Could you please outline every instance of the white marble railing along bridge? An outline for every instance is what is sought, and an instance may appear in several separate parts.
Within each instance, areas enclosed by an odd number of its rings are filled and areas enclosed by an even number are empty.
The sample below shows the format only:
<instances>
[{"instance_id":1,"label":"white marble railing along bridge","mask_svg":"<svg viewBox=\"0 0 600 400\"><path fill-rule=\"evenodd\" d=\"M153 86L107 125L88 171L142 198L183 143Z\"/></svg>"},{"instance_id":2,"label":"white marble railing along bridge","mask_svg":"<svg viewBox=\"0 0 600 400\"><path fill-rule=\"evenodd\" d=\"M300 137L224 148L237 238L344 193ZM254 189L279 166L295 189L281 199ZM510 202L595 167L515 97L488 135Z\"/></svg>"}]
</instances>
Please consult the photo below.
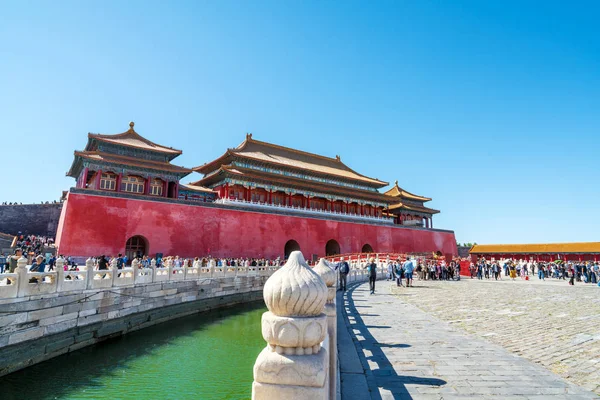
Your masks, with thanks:
<instances>
[{"instance_id":1,"label":"white marble railing along bridge","mask_svg":"<svg viewBox=\"0 0 600 400\"><path fill-rule=\"evenodd\" d=\"M114 259L108 270L99 270L91 258L87 260L83 266L79 266L77 271L64 270L65 260L60 258L56 260L56 266L53 271L43 272L32 272L28 271L27 258L21 257L14 272L0 274L0 299L4 299L92 289L96 290L135 286L168 281L179 281L204 279L208 278L215 279L239 276L270 276L281 267L274 266L228 266L200 267L188 266L176 267L169 265L158 267L153 259L151 268L141 268L137 260L133 261L131 267L118 269ZM367 279L367 272L365 268L367 258L360 258L349 261L350 269L348 283ZM386 263L379 255L374 255L378 268L378 275L383 274Z\"/></svg>"}]
</instances>

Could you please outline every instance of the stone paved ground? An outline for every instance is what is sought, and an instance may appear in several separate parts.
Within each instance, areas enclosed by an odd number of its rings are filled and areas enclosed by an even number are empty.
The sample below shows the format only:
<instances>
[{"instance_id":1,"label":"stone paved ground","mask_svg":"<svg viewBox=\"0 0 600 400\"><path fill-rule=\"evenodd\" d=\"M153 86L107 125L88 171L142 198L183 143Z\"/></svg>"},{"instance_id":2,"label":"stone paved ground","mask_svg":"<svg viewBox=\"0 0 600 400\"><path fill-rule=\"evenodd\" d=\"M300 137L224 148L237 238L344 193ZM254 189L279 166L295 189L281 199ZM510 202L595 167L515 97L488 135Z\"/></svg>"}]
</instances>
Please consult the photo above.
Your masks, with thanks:
<instances>
[{"instance_id":1,"label":"stone paved ground","mask_svg":"<svg viewBox=\"0 0 600 400\"><path fill-rule=\"evenodd\" d=\"M545 369L509 352L500 346L470 334L419 309L404 299L413 297L410 292L393 295L388 282L378 282L378 293L370 297L367 284L360 285L349 290L343 299L347 326L366 375L366 381L370 394L360 385L348 385L353 381L360 381L350 373L342 375L342 399L348 399L376 399L463 399L467 398L486 399L568 399L575 400L596 398L595 394L566 381ZM445 288L438 289L428 283L426 288L414 288L414 292L432 292L423 298L437 298L442 303L444 298L435 294L444 294ZM339 352L350 353L356 350L349 348L351 341L341 344ZM473 285L467 282L461 282L453 286L467 290ZM343 371L345 362L340 354L340 362ZM344 391L345 386L353 389Z\"/></svg>"},{"instance_id":2,"label":"stone paved ground","mask_svg":"<svg viewBox=\"0 0 600 400\"><path fill-rule=\"evenodd\" d=\"M454 326L498 344L512 352L538 364L570 381L600 394L600 288L594 285L576 284L573 288L563 281L550 280L545 282L536 279L532 281L480 281L467 279L460 282L447 282L431 281L417 282L414 289L399 288L394 290L403 301L416 305L424 311L448 322ZM442 299L452 299L449 303Z\"/></svg>"}]
</instances>

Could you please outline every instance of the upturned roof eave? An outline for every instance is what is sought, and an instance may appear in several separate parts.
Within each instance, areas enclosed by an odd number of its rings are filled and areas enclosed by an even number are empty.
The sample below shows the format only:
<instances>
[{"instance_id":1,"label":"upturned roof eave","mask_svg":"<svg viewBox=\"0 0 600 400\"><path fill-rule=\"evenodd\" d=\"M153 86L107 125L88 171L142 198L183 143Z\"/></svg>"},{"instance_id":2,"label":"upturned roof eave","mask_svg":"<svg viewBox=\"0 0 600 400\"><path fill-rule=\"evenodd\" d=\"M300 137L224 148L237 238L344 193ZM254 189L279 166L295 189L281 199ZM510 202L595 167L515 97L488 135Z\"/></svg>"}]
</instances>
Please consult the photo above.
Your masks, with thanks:
<instances>
[{"instance_id":1,"label":"upturned roof eave","mask_svg":"<svg viewBox=\"0 0 600 400\"><path fill-rule=\"evenodd\" d=\"M184 167L171 164L167 166L174 168L170 170L164 168L164 166L143 160L143 161L125 156L117 155L109 153L93 152L85 152L75 151L74 154L76 158L84 158L92 161L101 162L107 164L128 166L132 168L144 168L164 173L165 172L171 173L180 176L182 178L190 174L192 170ZM116 158L122 158L122 160L111 160L95 158L92 156L97 155L101 157L104 155ZM143 165L136 165L135 162L141 163ZM133 163L128 163L129 160Z\"/></svg>"},{"instance_id":2,"label":"upturned roof eave","mask_svg":"<svg viewBox=\"0 0 600 400\"><path fill-rule=\"evenodd\" d=\"M312 183L297 182L293 178L260 172L232 166L222 166L218 171L203 179L192 183L194 185L198 185L205 186L216 183L227 177L248 181L277 182L281 185L289 185L298 190L302 190L328 192L339 197L353 197L367 201L375 201L390 204L388 199L382 194L378 192L371 192L355 190L351 193L343 193L344 190L350 190L350 188L344 188L334 187L318 183L310 184ZM242 171L240 174L232 170ZM260 174L267 175L267 174L272 176L260 176Z\"/></svg>"}]
</instances>

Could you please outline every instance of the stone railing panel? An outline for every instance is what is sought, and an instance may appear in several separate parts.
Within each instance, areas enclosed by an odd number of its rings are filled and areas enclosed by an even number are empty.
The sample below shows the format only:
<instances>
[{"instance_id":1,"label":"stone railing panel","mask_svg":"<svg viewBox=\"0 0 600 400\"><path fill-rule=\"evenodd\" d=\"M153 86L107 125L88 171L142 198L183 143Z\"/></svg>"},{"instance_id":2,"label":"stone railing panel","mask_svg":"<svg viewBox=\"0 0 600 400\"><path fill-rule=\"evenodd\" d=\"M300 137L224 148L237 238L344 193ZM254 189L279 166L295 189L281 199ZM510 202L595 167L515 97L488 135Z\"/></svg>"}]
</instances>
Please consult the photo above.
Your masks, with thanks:
<instances>
[{"instance_id":1,"label":"stone railing panel","mask_svg":"<svg viewBox=\"0 0 600 400\"><path fill-rule=\"evenodd\" d=\"M111 270L97 270L92 272L92 276L93 276L90 282L91 284L91 289L104 289L113 287L113 282L114 272Z\"/></svg>"},{"instance_id":2,"label":"stone railing panel","mask_svg":"<svg viewBox=\"0 0 600 400\"><path fill-rule=\"evenodd\" d=\"M114 273L114 286L129 286L133 285L135 281L135 277L133 268L123 268L121 269L117 269Z\"/></svg>"},{"instance_id":3,"label":"stone railing panel","mask_svg":"<svg viewBox=\"0 0 600 400\"><path fill-rule=\"evenodd\" d=\"M189 267L185 269L185 278L186 280L193 279L198 279L200 274L200 268L196 267Z\"/></svg>"},{"instance_id":4,"label":"stone railing panel","mask_svg":"<svg viewBox=\"0 0 600 400\"><path fill-rule=\"evenodd\" d=\"M88 285L88 281L87 277L88 275L88 271L65 271L63 281L61 286L63 291L83 290L87 289Z\"/></svg>"},{"instance_id":5,"label":"stone railing panel","mask_svg":"<svg viewBox=\"0 0 600 400\"><path fill-rule=\"evenodd\" d=\"M185 279L185 269L182 267L172 267L171 270L170 280L175 281L180 281Z\"/></svg>"},{"instance_id":6,"label":"stone railing panel","mask_svg":"<svg viewBox=\"0 0 600 400\"><path fill-rule=\"evenodd\" d=\"M167 267L157 267L155 270L154 278L154 282L160 282L167 281L170 279L169 272L169 268Z\"/></svg>"},{"instance_id":7,"label":"stone railing panel","mask_svg":"<svg viewBox=\"0 0 600 400\"><path fill-rule=\"evenodd\" d=\"M0 298L12 298L17 297L18 293L18 281L19 277L17 273L4 273L0 275Z\"/></svg>"},{"instance_id":8,"label":"stone railing panel","mask_svg":"<svg viewBox=\"0 0 600 400\"><path fill-rule=\"evenodd\" d=\"M32 273L28 273L24 283L26 284L26 290L25 295L36 295L53 293L57 291L57 272L34 272Z\"/></svg>"},{"instance_id":9,"label":"stone railing panel","mask_svg":"<svg viewBox=\"0 0 600 400\"><path fill-rule=\"evenodd\" d=\"M143 284L152 283L153 281L153 269L151 268L141 268L137 270L137 273L135 279L135 284Z\"/></svg>"}]
</instances>

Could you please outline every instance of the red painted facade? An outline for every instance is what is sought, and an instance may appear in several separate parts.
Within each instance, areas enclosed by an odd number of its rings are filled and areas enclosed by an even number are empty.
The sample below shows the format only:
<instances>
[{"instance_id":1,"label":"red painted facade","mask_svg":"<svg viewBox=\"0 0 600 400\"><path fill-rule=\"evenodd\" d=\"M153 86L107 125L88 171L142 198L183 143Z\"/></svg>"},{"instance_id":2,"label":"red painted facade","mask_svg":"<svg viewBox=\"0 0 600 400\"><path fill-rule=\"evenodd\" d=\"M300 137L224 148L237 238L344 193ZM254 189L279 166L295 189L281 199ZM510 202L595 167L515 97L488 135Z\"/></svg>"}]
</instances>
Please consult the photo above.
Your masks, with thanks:
<instances>
[{"instance_id":1,"label":"red painted facade","mask_svg":"<svg viewBox=\"0 0 600 400\"><path fill-rule=\"evenodd\" d=\"M326 244L332 238L339 243L341 253L359 253L365 244L369 244L375 252L424 252L439 251L446 255L457 255L457 250L454 232L446 231L407 228L396 225L383 226L235 210L193 205L75 193L69 193L62 210L57 236L57 245L61 254L82 257L125 253L125 243L131 236L142 235L147 242L146 254L153 255L157 253L187 257L210 255L218 257L283 257L285 244L290 240L296 240L306 257L315 255L324 256Z\"/></svg>"}]
</instances>

